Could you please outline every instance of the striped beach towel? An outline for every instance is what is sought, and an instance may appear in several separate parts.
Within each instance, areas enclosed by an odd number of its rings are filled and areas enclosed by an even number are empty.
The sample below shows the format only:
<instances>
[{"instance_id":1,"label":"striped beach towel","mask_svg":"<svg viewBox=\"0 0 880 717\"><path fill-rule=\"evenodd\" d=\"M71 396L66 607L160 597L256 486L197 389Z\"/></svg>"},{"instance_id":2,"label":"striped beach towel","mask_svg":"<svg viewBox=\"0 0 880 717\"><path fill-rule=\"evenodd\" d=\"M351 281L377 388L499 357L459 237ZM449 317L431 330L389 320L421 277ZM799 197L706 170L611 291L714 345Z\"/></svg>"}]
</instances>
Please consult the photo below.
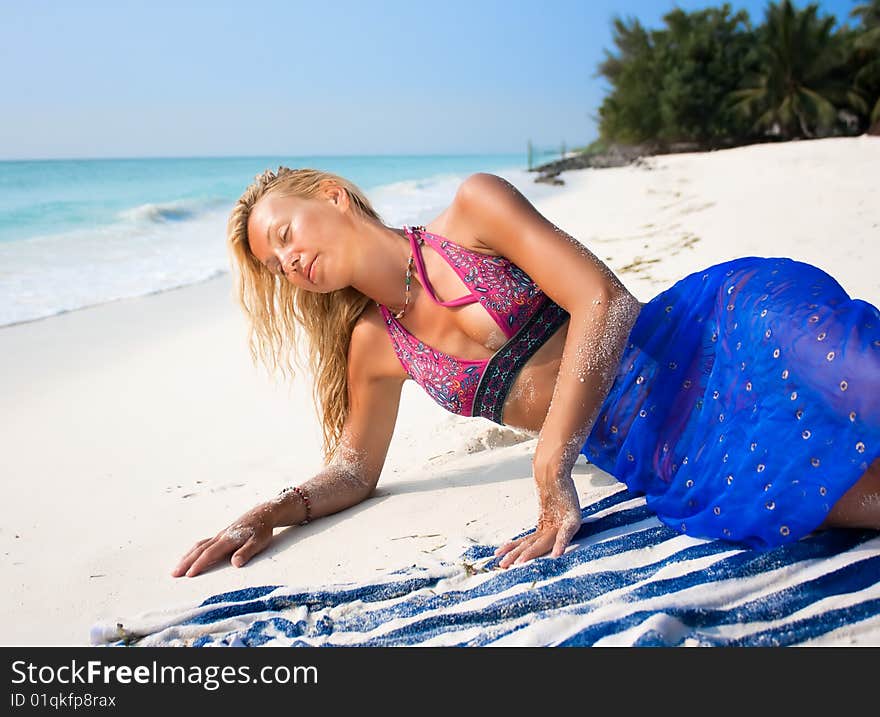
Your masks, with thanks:
<instances>
[{"instance_id":1,"label":"striped beach towel","mask_svg":"<svg viewBox=\"0 0 880 717\"><path fill-rule=\"evenodd\" d=\"M755 646L880 645L880 535L877 531L837 529L814 533L797 542L766 551L682 535L661 523L647 508L643 497L624 488L583 508L583 524L566 553L558 558L543 557L506 570L498 568L493 545L473 545L455 560L389 571L376 580L319 587L264 585L214 595L197 604L145 613L132 619L93 624L90 643L100 646Z\"/></svg>"}]
</instances>

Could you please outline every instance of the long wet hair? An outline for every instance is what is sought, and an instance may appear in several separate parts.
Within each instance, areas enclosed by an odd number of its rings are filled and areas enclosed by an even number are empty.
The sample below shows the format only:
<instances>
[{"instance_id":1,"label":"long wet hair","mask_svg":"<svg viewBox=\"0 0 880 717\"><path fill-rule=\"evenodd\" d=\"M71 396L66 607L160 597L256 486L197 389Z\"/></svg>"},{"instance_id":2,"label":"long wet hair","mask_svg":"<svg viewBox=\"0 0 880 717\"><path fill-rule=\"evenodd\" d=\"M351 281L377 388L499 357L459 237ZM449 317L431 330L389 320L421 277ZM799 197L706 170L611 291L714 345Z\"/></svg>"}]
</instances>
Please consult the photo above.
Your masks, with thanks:
<instances>
[{"instance_id":1,"label":"long wet hair","mask_svg":"<svg viewBox=\"0 0 880 717\"><path fill-rule=\"evenodd\" d=\"M304 367L297 333L299 326L305 331L309 370L314 378L312 396L322 429L324 461L328 464L336 457L343 427L349 408L347 360L350 341L354 325L372 299L351 286L327 293L312 292L294 286L283 276L272 274L252 253L248 244L247 223L255 203L265 195L294 196L304 199L316 198L328 179L347 191L352 209L362 216L382 222L381 218L362 191L350 181L331 172L308 168L291 169L280 165L277 171L266 170L244 191L229 215L227 226L227 246L235 278L235 295L249 322L248 345L254 366L261 360L270 374L292 378L296 375L291 359L300 368Z\"/></svg>"}]
</instances>

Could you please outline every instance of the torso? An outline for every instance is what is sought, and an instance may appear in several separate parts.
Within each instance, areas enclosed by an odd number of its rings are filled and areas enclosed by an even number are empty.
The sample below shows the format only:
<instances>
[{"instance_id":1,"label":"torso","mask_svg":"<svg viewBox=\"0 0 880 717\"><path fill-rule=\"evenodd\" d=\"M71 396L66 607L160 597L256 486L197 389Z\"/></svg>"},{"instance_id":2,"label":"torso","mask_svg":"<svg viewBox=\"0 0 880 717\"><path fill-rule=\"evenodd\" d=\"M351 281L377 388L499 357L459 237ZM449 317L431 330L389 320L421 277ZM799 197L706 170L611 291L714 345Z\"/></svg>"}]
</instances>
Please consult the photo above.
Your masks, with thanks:
<instances>
[{"instance_id":1,"label":"torso","mask_svg":"<svg viewBox=\"0 0 880 717\"><path fill-rule=\"evenodd\" d=\"M462 306L448 307L438 305L427 294L414 270L412 277L410 302L404 315L399 321L408 331L435 349L463 359L482 360L491 358L507 340L500 327L481 304L473 303ZM567 320L530 358L518 374L503 407L502 419L504 424L535 432L540 431L548 411L560 365L568 327ZM426 271L438 299L446 301L467 295L468 288L447 261L425 242L421 248ZM462 218L455 216L454 203L424 227L427 231L474 251L493 256L499 255L480 242ZM389 340L376 350L381 351L380 364L392 375L403 380L410 378L398 360ZM384 321L377 306L372 301L364 314L383 325Z\"/></svg>"}]
</instances>

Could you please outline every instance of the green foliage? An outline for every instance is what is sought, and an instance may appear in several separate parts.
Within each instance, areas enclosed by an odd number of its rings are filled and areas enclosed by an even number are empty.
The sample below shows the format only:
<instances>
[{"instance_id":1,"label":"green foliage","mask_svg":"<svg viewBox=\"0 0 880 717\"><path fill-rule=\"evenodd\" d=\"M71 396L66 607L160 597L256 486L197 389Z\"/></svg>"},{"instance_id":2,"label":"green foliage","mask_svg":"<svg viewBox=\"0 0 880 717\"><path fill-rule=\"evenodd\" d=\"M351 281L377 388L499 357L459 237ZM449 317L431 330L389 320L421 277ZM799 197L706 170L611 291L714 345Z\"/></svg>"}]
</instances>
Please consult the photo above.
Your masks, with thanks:
<instances>
[{"instance_id":1,"label":"green foliage","mask_svg":"<svg viewBox=\"0 0 880 717\"><path fill-rule=\"evenodd\" d=\"M612 86L599 109L601 143L653 143L665 146L683 142L710 148L758 140L770 135L782 138L809 137L859 132L880 115L880 0L872 0L853 9L851 16L860 20L860 27L834 29L837 20L832 16L819 17L816 3L798 11L789 0L767 4L763 24L753 29L746 11L733 12L729 4L689 13L677 8L663 16L663 28L647 29L635 18L612 17L612 34L616 52L607 51L596 72Z\"/></svg>"},{"instance_id":2,"label":"green foliage","mask_svg":"<svg viewBox=\"0 0 880 717\"><path fill-rule=\"evenodd\" d=\"M738 87L739 79L749 68L753 35L746 12L732 13L730 5L726 3L719 9L709 9L689 13L677 8L664 16L665 29L648 31L635 19L613 18L613 38L619 52L613 55L606 50L606 59L599 66L598 74L605 77L614 87L600 107L600 135L603 139L629 143L693 141L711 143L741 134L746 125L723 101L728 93Z\"/></svg>"},{"instance_id":3,"label":"green foliage","mask_svg":"<svg viewBox=\"0 0 880 717\"><path fill-rule=\"evenodd\" d=\"M842 81L839 72L846 59L845 36L832 31L837 20L832 16L818 17L818 5L812 4L798 11L789 0L767 6L765 21L757 33L758 70L745 80L743 88L732 93L735 109L754 123L752 128L780 134L784 138L830 135L837 119L838 107L846 102L847 83Z\"/></svg>"},{"instance_id":4,"label":"green foliage","mask_svg":"<svg viewBox=\"0 0 880 717\"><path fill-rule=\"evenodd\" d=\"M599 110L600 118L600 138L637 143L646 138L655 137L660 130L660 117L658 108L654 100L655 82L658 76L650 34L645 30L637 19L626 20L616 17L612 20L614 41L621 52L616 57L606 51L606 59L600 66L598 74L603 75L615 86L615 91L606 97Z\"/></svg>"},{"instance_id":5,"label":"green foliage","mask_svg":"<svg viewBox=\"0 0 880 717\"><path fill-rule=\"evenodd\" d=\"M880 123L880 0L874 0L854 7L849 15L860 20L860 25L854 34L848 63L853 75L852 90L857 98L854 104L868 123Z\"/></svg>"},{"instance_id":6,"label":"green foliage","mask_svg":"<svg viewBox=\"0 0 880 717\"><path fill-rule=\"evenodd\" d=\"M608 143L600 139L595 140L585 147L575 150L587 154L597 154L606 152L609 148Z\"/></svg>"},{"instance_id":7,"label":"green foliage","mask_svg":"<svg viewBox=\"0 0 880 717\"><path fill-rule=\"evenodd\" d=\"M750 70L753 60L750 54L754 37L744 10L731 16L730 6L726 4L720 10L712 9L689 13L676 9L665 16L667 31L659 36L656 45L658 64L666 69L659 85L658 103L661 119L660 140L711 143L744 133L748 128L725 102L726 95L737 87L741 77Z\"/></svg>"}]
</instances>

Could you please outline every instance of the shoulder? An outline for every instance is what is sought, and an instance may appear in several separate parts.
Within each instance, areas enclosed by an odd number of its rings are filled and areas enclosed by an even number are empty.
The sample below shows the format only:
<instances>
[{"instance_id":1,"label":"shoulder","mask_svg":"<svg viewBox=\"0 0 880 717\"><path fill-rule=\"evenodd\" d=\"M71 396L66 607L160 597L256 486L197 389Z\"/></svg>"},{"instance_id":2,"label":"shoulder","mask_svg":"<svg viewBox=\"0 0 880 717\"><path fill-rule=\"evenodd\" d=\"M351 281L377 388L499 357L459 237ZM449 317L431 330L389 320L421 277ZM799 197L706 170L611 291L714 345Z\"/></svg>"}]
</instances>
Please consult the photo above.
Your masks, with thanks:
<instances>
[{"instance_id":1,"label":"shoulder","mask_svg":"<svg viewBox=\"0 0 880 717\"><path fill-rule=\"evenodd\" d=\"M471 212L478 211L486 202L493 203L503 203L512 199L518 199L521 195L518 189L506 179L498 175L486 172L476 172L465 178L459 185L456 192L454 203L458 206L460 211L464 209Z\"/></svg>"},{"instance_id":2,"label":"shoulder","mask_svg":"<svg viewBox=\"0 0 880 717\"><path fill-rule=\"evenodd\" d=\"M499 216L508 218L508 226L514 225L530 210L533 217L537 212L517 188L501 176L485 172L477 172L468 176L459 184L450 209L460 223L466 227L473 242L485 252L504 256L504 247L499 245L490 234L497 232L487 232L487 225Z\"/></svg>"},{"instance_id":3,"label":"shoulder","mask_svg":"<svg viewBox=\"0 0 880 717\"><path fill-rule=\"evenodd\" d=\"M460 182L452 201L437 217L426 226L427 230L465 248L490 256L504 256L497 247L484 240L481 235L486 236L483 227L486 218L493 213L506 213L514 202L522 209L524 205L531 206L514 186L504 178L494 174L483 172L478 172L470 175Z\"/></svg>"},{"instance_id":4,"label":"shoulder","mask_svg":"<svg viewBox=\"0 0 880 717\"><path fill-rule=\"evenodd\" d=\"M458 187L454 202L458 214L481 243L518 266L556 303L571 313L626 290L622 283L605 264L581 242L545 217L510 181L494 174L479 171L467 177Z\"/></svg>"},{"instance_id":5,"label":"shoulder","mask_svg":"<svg viewBox=\"0 0 880 717\"><path fill-rule=\"evenodd\" d=\"M466 228L466 234L483 252L504 256L509 242L504 242L504 235L518 229L523 230L540 215L535 208L516 187L503 177L487 172L475 172L464 179L459 185L449 209L461 226Z\"/></svg>"},{"instance_id":6,"label":"shoulder","mask_svg":"<svg viewBox=\"0 0 880 717\"><path fill-rule=\"evenodd\" d=\"M349 375L359 380L394 379L406 380L409 376L401 364L393 347L385 325L385 320L375 302L371 301L356 321L352 333L349 347L348 360Z\"/></svg>"},{"instance_id":7,"label":"shoulder","mask_svg":"<svg viewBox=\"0 0 880 717\"><path fill-rule=\"evenodd\" d=\"M469 176L459 184L452 201L444 211L425 228L432 233L448 239L452 242L467 249L490 256L500 256L499 252L479 238L478 217L474 216L474 203L471 198L474 193L481 191L480 186L484 184L491 185L495 182L504 180L496 175L481 173L476 173Z\"/></svg>"},{"instance_id":8,"label":"shoulder","mask_svg":"<svg viewBox=\"0 0 880 717\"><path fill-rule=\"evenodd\" d=\"M486 172L477 172L470 175L460 183L457 191L457 195L463 195L469 192L479 191L496 187L513 187L506 179L498 175Z\"/></svg>"}]
</instances>

